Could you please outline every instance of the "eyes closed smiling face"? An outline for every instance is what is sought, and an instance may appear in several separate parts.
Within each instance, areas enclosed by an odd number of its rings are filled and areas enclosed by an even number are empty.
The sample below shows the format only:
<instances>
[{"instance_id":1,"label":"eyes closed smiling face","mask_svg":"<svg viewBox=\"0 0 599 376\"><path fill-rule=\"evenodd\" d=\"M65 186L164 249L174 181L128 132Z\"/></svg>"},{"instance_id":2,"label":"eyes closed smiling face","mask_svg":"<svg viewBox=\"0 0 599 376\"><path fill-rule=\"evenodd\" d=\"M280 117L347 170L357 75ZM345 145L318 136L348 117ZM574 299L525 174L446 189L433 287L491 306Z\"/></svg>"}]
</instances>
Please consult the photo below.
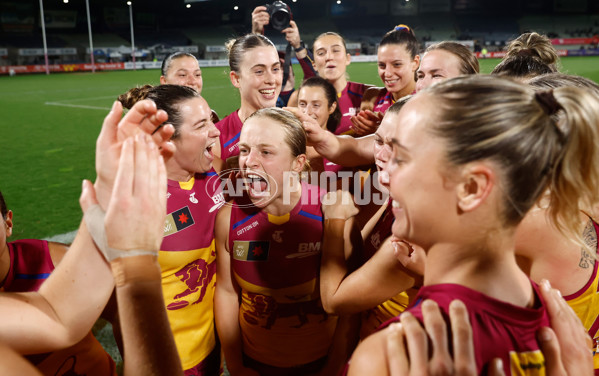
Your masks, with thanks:
<instances>
[{"instance_id":1,"label":"eyes closed smiling face","mask_svg":"<svg viewBox=\"0 0 599 376\"><path fill-rule=\"evenodd\" d=\"M179 111L183 121L178 130L179 136L173 140L176 147L176 151L173 157L167 163L167 171L169 179L180 181L187 181L193 174L204 172L210 170L213 158L212 151L212 147L218 139L220 133L211 120L211 110L206 100L200 97L181 102Z\"/></svg>"},{"instance_id":2,"label":"eyes closed smiling face","mask_svg":"<svg viewBox=\"0 0 599 376\"><path fill-rule=\"evenodd\" d=\"M455 213L457 205L455 190L456 184L449 177L448 163L445 157L446 145L427 129L431 120L431 112L434 112L435 101L427 95L417 95L405 104L397 115L395 120L400 126L394 129L392 158L388 165L390 180L389 190L393 203L393 212L395 219L392 229L393 235L427 249L434 243L436 236L443 236L442 229L448 228L446 221Z\"/></svg>"},{"instance_id":3,"label":"eyes closed smiling face","mask_svg":"<svg viewBox=\"0 0 599 376\"><path fill-rule=\"evenodd\" d=\"M242 106L251 109L250 114L262 108L274 107L281 90L282 76L283 76L279 59L276 49L272 46L259 46L245 52L241 66L241 72L232 71L230 74L231 81L240 91Z\"/></svg>"}]
</instances>

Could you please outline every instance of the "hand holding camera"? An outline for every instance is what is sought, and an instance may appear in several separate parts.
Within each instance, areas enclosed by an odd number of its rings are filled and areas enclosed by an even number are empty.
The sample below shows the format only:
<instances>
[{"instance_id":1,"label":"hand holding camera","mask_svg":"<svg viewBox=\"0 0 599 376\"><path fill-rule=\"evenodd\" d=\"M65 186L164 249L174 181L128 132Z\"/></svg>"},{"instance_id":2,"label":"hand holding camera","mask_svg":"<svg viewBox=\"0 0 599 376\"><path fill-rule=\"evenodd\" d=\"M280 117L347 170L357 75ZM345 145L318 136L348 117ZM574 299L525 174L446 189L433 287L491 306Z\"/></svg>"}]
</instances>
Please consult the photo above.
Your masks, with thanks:
<instances>
[{"instance_id":1,"label":"hand holding camera","mask_svg":"<svg viewBox=\"0 0 599 376\"><path fill-rule=\"evenodd\" d=\"M270 4L256 7L252 13L252 32L262 34L264 33L264 26L269 25L273 30L282 31L290 27L290 23L292 18L292 14L290 8L286 3L277 0Z\"/></svg>"}]
</instances>

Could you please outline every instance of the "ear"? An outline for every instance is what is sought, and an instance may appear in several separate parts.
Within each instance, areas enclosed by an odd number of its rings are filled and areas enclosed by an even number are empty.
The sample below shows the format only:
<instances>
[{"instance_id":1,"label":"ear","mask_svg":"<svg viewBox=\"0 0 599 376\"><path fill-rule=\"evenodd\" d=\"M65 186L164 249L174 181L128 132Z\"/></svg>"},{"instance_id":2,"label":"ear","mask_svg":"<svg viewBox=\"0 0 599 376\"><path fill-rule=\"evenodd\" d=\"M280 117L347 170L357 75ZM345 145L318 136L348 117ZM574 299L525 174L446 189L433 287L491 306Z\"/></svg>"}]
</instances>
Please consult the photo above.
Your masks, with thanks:
<instances>
[{"instance_id":1,"label":"ear","mask_svg":"<svg viewBox=\"0 0 599 376\"><path fill-rule=\"evenodd\" d=\"M337 103L335 102L333 102L331 106L329 108L328 113L329 115L334 114L332 113L336 110L337 106Z\"/></svg>"},{"instance_id":2,"label":"ear","mask_svg":"<svg viewBox=\"0 0 599 376\"><path fill-rule=\"evenodd\" d=\"M10 210L8 210L7 215L5 220L6 230L6 236L7 238L11 236L12 235L13 223L13 212Z\"/></svg>"},{"instance_id":3,"label":"ear","mask_svg":"<svg viewBox=\"0 0 599 376\"><path fill-rule=\"evenodd\" d=\"M415 72L416 72L419 67L420 63L420 55L416 55L412 62L412 71Z\"/></svg>"},{"instance_id":4,"label":"ear","mask_svg":"<svg viewBox=\"0 0 599 376\"><path fill-rule=\"evenodd\" d=\"M233 71L231 71L229 75L230 77L231 82L233 86L239 89L240 87L240 77L237 72Z\"/></svg>"},{"instance_id":5,"label":"ear","mask_svg":"<svg viewBox=\"0 0 599 376\"><path fill-rule=\"evenodd\" d=\"M462 180L456 185L458 199L457 201L459 209L463 212L467 212L472 211L483 204L491 192L495 181L495 172L488 166L479 162L478 163L467 165L463 167L462 176Z\"/></svg>"},{"instance_id":6,"label":"ear","mask_svg":"<svg viewBox=\"0 0 599 376\"><path fill-rule=\"evenodd\" d=\"M166 84L166 80L165 76L161 75L160 78L160 84L162 85Z\"/></svg>"},{"instance_id":7,"label":"ear","mask_svg":"<svg viewBox=\"0 0 599 376\"><path fill-rule=\"evenodd\" d=\"M346 53L346 66L350 64L351 62L351 55L348 53Z\"/></svg>"},{"instance_id":8,"label":"ear","mask_svg":"<svg viewBox=\"0 0 599 376\"><path fill-rule=\"evenodd\" d=\"M292 167L292 171L297 173L301 173L303 170L306 163L306 155L304 154L299 154L301 155L297 156L293 162Z\"/></svg>"}]
</instances>

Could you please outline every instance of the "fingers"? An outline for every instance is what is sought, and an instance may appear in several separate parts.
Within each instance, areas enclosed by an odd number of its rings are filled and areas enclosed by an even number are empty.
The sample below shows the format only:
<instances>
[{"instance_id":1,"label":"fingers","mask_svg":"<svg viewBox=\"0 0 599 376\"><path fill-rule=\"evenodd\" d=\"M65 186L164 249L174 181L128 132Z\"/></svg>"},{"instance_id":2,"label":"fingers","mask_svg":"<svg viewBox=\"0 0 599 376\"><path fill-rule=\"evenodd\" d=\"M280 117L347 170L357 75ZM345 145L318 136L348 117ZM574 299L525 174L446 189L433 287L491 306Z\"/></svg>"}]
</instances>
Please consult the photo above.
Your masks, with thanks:
<instances>
[{"instance_id":1,"label":"fingers","mask_svg":"<svg viewBox=\"0 0 599 376\"><path fill-rule=\"evenodd\" d=\"M413 315L408 312L404 312L400 317L400 321L404 330L405 336L407 340L408 354L409 354L411 371L415 374L426 374L428 369L427 365L428 361L428 340L427 335L417 319Z\"/></svg>"},{"instance_id":2,"label":"fingers","mask_svg":"<svg viewBox=\"0 0 599 376\"><path fill-rule=\"evenodd\" d=\"M561 358L561 354L560 347L554 332L551 328L543 327L537 333L538 342L545 359L547 376L559 376L566 375L564 367Z\"/></svg>"},{"instance_id":3,"label":"fingers","mask_svg":"<svg viewBox=\"0 0 599 376\"><path fill-rule=\"evenodd\" d=\"M111 109L104 119L101 131L97 141L97 146L101 147L105 145L110 145L116 139L117 133L118 124L121 118L122 114L122 105L119 101L115 101L113 104Z\"/></svg>"},{"instance_id":4,"label":"fingers","mask_svg":"<svg viewBox=\"0 0 599 376\"><path fill-rule=\"evenodd\" d=\"M365 135L370 134L375 132L378 127L380 123L378 120L369 118L363 114L364 110L357 115L350 118L351 122L352 122L354 131L359 135Z\"/></svg>"},{"instance_id":5,"label":"fingers","mask_svg":"<svg viewBox=\"0 0 599 376\"><path fill-rule=\"evenodd\" d=\"M148 188L148 184L152 184L152 182L156 180L157 176L156 166L149 163L149 153L155 145L150 139L150 137L146 135L137 135L135 139L135 159L133 181L132 180L133 195L140 197L144 197ZM156 191L149 189L150 192L154 193Z\"/></svg>"},{"instance_id":6,"label":"fingers","mask_svg":"<svg viewBox=\"0 0 599 376\"><path fill-rule=\"evenodd\" d=\"M127 198L133 195L133 176L135 160L135 154L136 142L134 138L129 138L124 141L121 151L121 153L113 191L113 199L111 199L111 207L115 197Z\"/></svg>"},{"instance_id":7,"label":"fingers","mask_svg":"<svg viewBox=\"0 0 599 376\"><path fill-rule=\"evenodd\" d=\"M586 330L572 309L561 296L560 291L552 288L548 280L542 280L540 286L540 292L545 304L551 323L552 328L561 350L561 360L563 367L569 375L577 375L592 374L593 364L593 356L592 352L593 342Z\"/></svg>"},{"instance_id":8,"label":"fingers","mask_svg":"<svg viewBox=\"0 0 599 376\"><path fill-rule=\"evenodd\" d=\"M128 112L123 118L119 124L118 131L118 137L120 141L132 136L139 132L138 128L144 132L150 134L154 133L155 130L168 119L167 113L162 110L157 110L156 105L153 101L148 99L137 102Z\"/></svg>"},{"instance_id":9,"label":"fingers","mask_svg":"<svg viewBox=\"0 0 599 376\"><path fill-rule=\"evenodd\" d=\"M401 376L409 374L409 362L406 345L405 344L404 332L400 323L392 323L387 330L387 342L386 347L389 371L391 376Z\"/></svg>"},{"instance_id":10,"label":"fingers","mask_svg":"<svg viewBox=\"0 0 599 376\"><path fill-rule=\"evenodd\" d=\"M303 112L297 107L283 107L283 109L290 112L294 114L298 119L303 120L306 118L311 118Z\"/></svg>"},{"instance_id":11,"label":"fingers","mask_svg":"<svg viewBox=\"0 0 599 376\"><path fill-rule=\"evenodd\" d=\"M449 309L451 328L453 336L454 362L454 370L457 375L477 375L472 332L467 310L463 302L459 300L455 300L450 303Z\"/></svg>"},{"instance_id":12,"label":"fingers","mask_svg":"<svg viewBox=\"0 0 599 376\"><path fill-rule=\"evenodd\" d=\"M82 185L82 190L79 201L83 212L87 211L90 207L98 203L96 197L95 190L92 183L88 180L84 179Z\"/></svg>"},{"instance_id":13,"label":"fingers","mask_svg":"<svg viewBox=\"0 0 599 376\"><path fill-rule=\"evenodd\" d=\"M503 361L499 358L494 358L490 363L488 367L488 371L487 374L489 376L505 376L505 374L503 366Z\"/></svg>"},{"instance_id":14,"label":"fingers","mask_svg":"<svg viewBox=\"0 0 599 376\"><path fill-rule=\"evenodd\" d=\"M434 374L443 375L448 375L452 374L452 360L449 351L447 336L447 326L445 321L437 304L431 300L425 300L422 304L422 312L425 329L428 334L432 344L433 349L432 357L429 370Z\"/></svg>"}]
</instances>

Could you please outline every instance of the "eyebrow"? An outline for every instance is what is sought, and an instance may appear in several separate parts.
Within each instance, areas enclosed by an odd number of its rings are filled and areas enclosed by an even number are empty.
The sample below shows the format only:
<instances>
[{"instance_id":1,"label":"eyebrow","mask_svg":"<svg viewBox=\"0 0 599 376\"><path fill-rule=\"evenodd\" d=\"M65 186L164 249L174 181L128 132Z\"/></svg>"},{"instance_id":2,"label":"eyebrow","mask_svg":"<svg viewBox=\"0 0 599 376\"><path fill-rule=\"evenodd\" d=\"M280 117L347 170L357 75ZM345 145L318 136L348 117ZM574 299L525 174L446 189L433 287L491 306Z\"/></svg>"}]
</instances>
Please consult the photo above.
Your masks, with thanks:
<instances>
[{"instance_id":1,"label":"eyebrow","mask_svg":"<svg viewBox=\"0 0 599 376\"><path fill-rule=\"evenodd\" d=\"M274 144L269 144L264 143L256 145L257 148L272 147L273 145ZM239 146L249 147L249 145L248 144L243 142L239 142Z\"/></svg>"},{"instance_id":2,"label":"eyebrow","mask_svg":"<svg viewBox=\"0 0 599 376\"><path fill-rule=\"evenodd\" d=\"M395 138L391 138L391 144L392 144L398 147L407 151L408 149L403 145Z\"/></svg>"}]
</instances>

